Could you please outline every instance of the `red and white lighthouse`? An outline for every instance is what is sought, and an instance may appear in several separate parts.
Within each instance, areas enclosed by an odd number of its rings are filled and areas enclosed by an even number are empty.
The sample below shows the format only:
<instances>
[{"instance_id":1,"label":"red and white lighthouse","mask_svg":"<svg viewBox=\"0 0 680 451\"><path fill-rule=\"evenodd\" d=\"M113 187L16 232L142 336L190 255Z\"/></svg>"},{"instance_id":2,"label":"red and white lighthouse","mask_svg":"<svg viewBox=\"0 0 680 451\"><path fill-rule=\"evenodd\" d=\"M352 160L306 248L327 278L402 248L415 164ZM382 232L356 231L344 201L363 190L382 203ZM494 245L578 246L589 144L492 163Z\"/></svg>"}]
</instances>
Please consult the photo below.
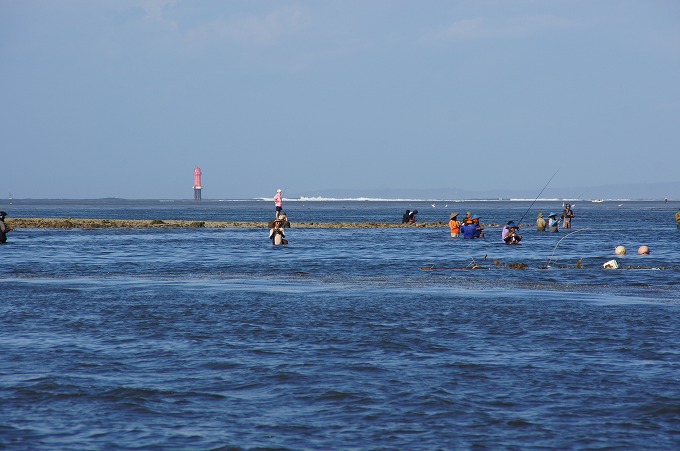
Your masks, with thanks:
<instances>
[{"instance_id":1,"label":"red and white lighthouse","mask_svg":"<svg viewBox=\"0 0 680 451\"><path fill-rule=\"evenodd\" d=\"M200 168L196 167L194 171L194 183L193 187L194 191L194 200L196 201L200 201L201 199L201 189L202 191L201 179L202 173Z\"/></svg>"}]
</instances>

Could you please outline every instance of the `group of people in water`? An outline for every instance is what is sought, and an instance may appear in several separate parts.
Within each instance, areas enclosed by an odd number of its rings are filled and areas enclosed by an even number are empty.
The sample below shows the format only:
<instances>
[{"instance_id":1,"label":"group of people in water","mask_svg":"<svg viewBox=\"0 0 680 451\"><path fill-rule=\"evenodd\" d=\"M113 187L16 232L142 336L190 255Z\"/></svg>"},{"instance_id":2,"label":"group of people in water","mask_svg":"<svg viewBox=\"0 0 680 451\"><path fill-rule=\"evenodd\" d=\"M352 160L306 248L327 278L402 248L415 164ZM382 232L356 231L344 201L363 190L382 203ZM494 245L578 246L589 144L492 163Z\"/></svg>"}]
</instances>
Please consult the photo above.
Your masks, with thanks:
<instances>
[{"instance_id":1,"label":"group of people in water","mask_svg":"<svg viewBox=\"0 0 680 451\"><path fill-rule=\"evenodd\" d=\"M464 239L484 238L484 230L479 223L480 216L467 213L462 222L458 220L458 212L452 212L450 216L449 226L452 239L457 238L462 234ZM501 234L502 241L507 244L519 244L523 237L518 233L520 227L511 220L506 223L503 228ZM543 214L539 213L536 221L537 231L542 232L547 229L550 232L559 232L559 222L557 213L551 212L548 216L548 222L543 218ZM562 227L567 229L571 228L571 221L575 214L570 204L566 204L564 209L560 217L563 220ZM680 212L675 216L680 228Z\"/></svg>"},{"instance_id":2,"label":"group of people in water","mask_svg":"<svg viewBox=\"0 0 680 451\"><path fill-rule=\"evenodd\" d=\"M462 235L463 239L471 239L484 238L484 229L480 224L480 215L471 215L468 211L462 221L458 221L458 212L452 212L450 216L449 226L450 232L452 238L457 238ZM522 238L518 233L519 227L513 221L509 221L504 227L502 231L502 240L507 244L518 244Z\"/></svg>"},{"instance_id":3,"label":"group of people in water","mask_svg":"<svg viewBox=\"0 0 680 451\"><path fill-rule=\"evenodd\" d=\"M484 229L480 224L480 216L467 212L463 220L459 221L457 212L451 212L449 224L451 238L457 238L462 235L464 239L484 238ZM291 227L286 213L282 211L283 191L279 188L274 196L275 210L275 219L268 223L269 230L269 237L273 244L287 244L285 237L285 229ZM537 231L559 232L558 213L552 212L548 215L548 221L544 220L543 213L539 211L536 222ZM508 244L518 244L523 238L518 232L520 226L509 220L504 226L501 233L502 241ZM571 228L571 222L575 215L571 205L566 204L560 217L563 228L567 229ZM14 230L5 223L6 212L0 210L0 244L7 243L7 233ZM414 224L417 219L418 210L406 210L402 217L402 224ZM675 215L678 229L680 229L680 208Z\"/></svg>"},{"instance_id":4,"label":"group of people in water","mask_svg":"<svg viewBox=\"0 0 680 451\"><path fill-rule=\"evenodd\" d=\"M451 212L449 224L452 239L453 238L457 238L462 234L463 238L466 239L484 238L484 229L480 224L479 220L482 219L477 215L472 215L469 211L463 219L463 221L458 221L458 212Z\"/></svg>"},{"instance_id":5,"label":"group of people in water","mask_svg":"<svg viewBox=\"0 0 680 451\"><path fill-rule=\"evenodd\" d=\"M451 212L449 224L451 237L456 238L462 235L463 239L471 239L484 238L484 229L480 224L481 217L467 212L463 220L459 221L457 212ZM291 227L286 214L282 211L283 191L279 188L274 196L275 212L275 219L269 222L269 237L273 244L287 244L285 237L285 228ZM503 228L501 233L502 241L507 244L519 244L523 237L518 232L520 226L510 220ZM556 213L550 212L547 223L543 218L543 214L539 213L536 223L538 231L542 231L559 232L559 223ZM571 220L575 216L570 204L566 204L561 216L564 228L571 228ZM412 211L407 209L402 216L402 224L414 224L417 220L418 209Z\"/></svg>"},{"instance_id":6,"label":"group of people in water","mask_svg":"<svg viewBox=\"0 0 680 451\"><path fill-rule=\"evenodd\" d=\"M552 211L548 216L548 220L546 223L542 213L539 213L536 221L537 231L541 232L547 230L552 233L559 232L559 225L558 214ZM560 217L562 220L562 227L566 229L571 228L571 221L575 214L570 204L566 204L564 209Z\"/></svg>"}]
</instances>

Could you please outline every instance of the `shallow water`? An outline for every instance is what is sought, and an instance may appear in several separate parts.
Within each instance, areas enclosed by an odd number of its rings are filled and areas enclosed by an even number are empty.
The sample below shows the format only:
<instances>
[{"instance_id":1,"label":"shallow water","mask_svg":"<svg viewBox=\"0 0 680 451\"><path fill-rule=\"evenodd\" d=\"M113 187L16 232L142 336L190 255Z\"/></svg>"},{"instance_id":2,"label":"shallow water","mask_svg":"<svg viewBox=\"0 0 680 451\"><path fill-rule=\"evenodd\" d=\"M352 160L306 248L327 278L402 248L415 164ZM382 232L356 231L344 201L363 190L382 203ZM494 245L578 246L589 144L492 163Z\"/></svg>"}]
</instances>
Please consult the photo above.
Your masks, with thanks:
<instances>
[{"instance_id":1,"label":"shallow water","mask_svg":"<svg viewBox=\"0 0 680 451\"><path fill-rule=\"evenodd\" d=\"M445 228L359 229L288 229L289 246L272 247L263 229L18 230L9 235L10 243L0 247L3 262L0 336L0 449L53 449L374 448L424 449L441 448L602 448L671 449L680 446L680 333L677 255L680 236L673 219L676 203L576 204L575 235L540 233L526 227L521 247L500 244L500 228L488 228L485 240L451 240ZM97 217L115 219L267 220L271 215L270 202L206 203L137 201L39 202L1 206L14 217ZM381 202L289 203L285 205L292 221L398 221L405 208L418 208L421 221L447 221L450 210L475 212L488 224L519 219L531 202L480 202L443 206ZM560 203L537 203L523 223L532 222L537 211L561 210ZM601 264L614 257L626 270L603 270ZM629 249L627 256L615 256L612 249L620 243ZM652 255L638 256L635 249L649 244ZM473 260L488 269L464 270ZM510 263L527 263L527 269L508 269Z\"/></svg>"}]
</instances>

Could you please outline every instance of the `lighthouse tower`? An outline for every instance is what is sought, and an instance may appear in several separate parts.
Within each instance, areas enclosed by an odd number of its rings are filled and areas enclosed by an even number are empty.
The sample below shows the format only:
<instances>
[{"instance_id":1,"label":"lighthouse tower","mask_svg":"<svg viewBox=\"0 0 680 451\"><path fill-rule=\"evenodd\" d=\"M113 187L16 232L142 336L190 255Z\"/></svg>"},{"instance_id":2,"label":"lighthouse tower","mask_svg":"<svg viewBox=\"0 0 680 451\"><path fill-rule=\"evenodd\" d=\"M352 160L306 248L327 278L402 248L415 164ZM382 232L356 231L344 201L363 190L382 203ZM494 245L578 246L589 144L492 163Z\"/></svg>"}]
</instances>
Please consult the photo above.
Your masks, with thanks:
<instances>
[{"instance_id":1,"label":"lighthouse tower","mask_svg":"<svg viewBox=\"0 0 680 451\"><path fill-rule=\"evenodd\" d=\"M193 187L194 191L194 200L196 201L200 201L201 199L201 192L202 188L201 183L201 177L202 173L200 168L196 167L194 171L194 183Z\"/></svg>"}]
</instances>

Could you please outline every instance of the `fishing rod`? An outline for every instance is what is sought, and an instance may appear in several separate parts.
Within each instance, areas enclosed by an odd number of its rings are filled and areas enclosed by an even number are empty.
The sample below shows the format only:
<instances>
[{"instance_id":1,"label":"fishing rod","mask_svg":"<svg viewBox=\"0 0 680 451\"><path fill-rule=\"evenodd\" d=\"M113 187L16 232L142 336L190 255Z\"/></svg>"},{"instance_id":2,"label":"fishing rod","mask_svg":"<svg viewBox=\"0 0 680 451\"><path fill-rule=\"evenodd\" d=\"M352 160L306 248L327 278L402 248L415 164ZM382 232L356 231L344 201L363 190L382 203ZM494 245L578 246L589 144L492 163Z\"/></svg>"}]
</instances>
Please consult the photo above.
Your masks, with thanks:
<instances>
[{"instance_id":1,"label":"fishing rod","mask_svg":"<svg viewBox=\"0 0 680 451\"><path fill-rule=\"evenodd\" d=\"M520 219L516 225L521 226L521 222L526 215L531 209L537 200L550 183L554 177L559 171L559 168L550 178L543 188L542 189L526 211Z\"/></svg>"},{"instance_id":2,"label":"fishing rod","mask_svg":"<svg viewBox=\"0 0 680 451\"><path fill-rule=\"evenodd\" d=\"M547 262L546 267L549 267L551 262L556 264L556 260L552 262L552 257L553 257L556 250L562 240L571 235L582 231L590 230L590 228L583 228L578 230L571 232L560 239L555 246L551 255L548 259Z\"/></svg>"}]
</instances>

